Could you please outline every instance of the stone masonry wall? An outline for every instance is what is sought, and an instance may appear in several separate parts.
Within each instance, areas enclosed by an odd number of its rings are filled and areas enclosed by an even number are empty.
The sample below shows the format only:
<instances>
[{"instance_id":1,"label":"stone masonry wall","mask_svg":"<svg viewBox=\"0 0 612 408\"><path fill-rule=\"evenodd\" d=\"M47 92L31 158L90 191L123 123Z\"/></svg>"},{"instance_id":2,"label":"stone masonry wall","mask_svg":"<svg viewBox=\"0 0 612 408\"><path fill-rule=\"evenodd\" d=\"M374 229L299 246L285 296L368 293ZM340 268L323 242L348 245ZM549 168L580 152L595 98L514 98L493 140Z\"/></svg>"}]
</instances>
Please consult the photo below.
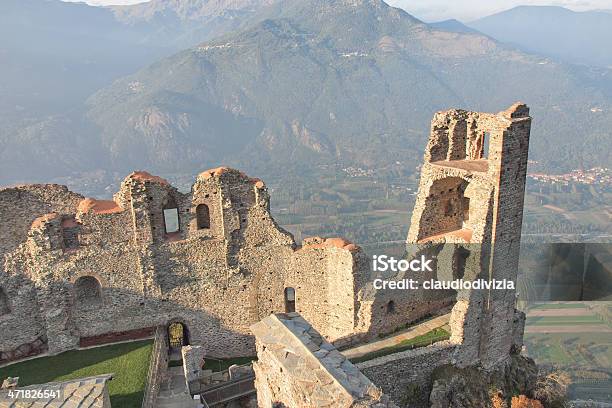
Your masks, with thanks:
<instances>
[{"instance_id":1,"label":"stone masonry wall","mask_svg":"<svg viewBox=\"0 0 612 408\"><path fill-rule=\"evenodd\" d=\"M16 265L27 261L11 254L27 238L31 225L45 219L51 219L74 212L82 196L71 192L64 186L54 185L30 185L0 189L0 214L4 227L0 237L0 293L4 294L6 308L0 315L0 363L43 352L46 348L46 331L41 317L38 312L35 286L31 279Z\"/></svg>"},{"instance_id":2,"label":"stone masonry wall","mask_svg":"<svg viewBox=\"0 0 612 408\"><path fill-rule=\"evenodd\" d=\"M431 375L437 367L453 362L453 356L457 348L449 342L440 342L433 345L418 349L405 351L378 358L357 364L357 368L387 395L401 406L413 407L417 402L414 393L418 389L418 396L428 396L431 389Z\"/></svg>"},{"instance_id":3,"label":"stone masonry wall","mask_svg":"<svg viewBox=\"0 0 612 408\"><path fill-rule=\"evenodd\" d=\"M368 277L365 256L358 247L341 239L312 239L299 248L290 234L279 228L269 213L269 197L264 183L231 169L219 168L202 173L197 178L189 194L180 193L165 180L144 172L134 172L126 178L112 200L85 199L62 188L54 188L65 195L66 208L41 207L40 211L58 210L51 214L37 214L38 207L18 222L31 224L21 241L4 244L10 250L5 256L4 282L9 275L14 282L4 288L12 312L0 317L0 324L8 329L0 331L0 352L9 352L46 334L50 353L55 353L77 347L83 339L102 339L179 321L187 327L187 342L204 346L208 355L222 357L254 355L255 348L249 325L272 313L286 311L285 288L295 288L297 310L311 320L313 325L330 340L346 341L353 336L358 325L358 292ZM178 231L168 231L164 209L178 213ZM11 199L6 199L3 210L10 213Z\"/></svg>"},{"instance_id":4,"label":"stone masonry wall","mask_svg":"<svg viewBox=\"0 0 612 408\"><path fill-rule=\"evenodd\" d=\"M470 279L506 279L516 281L517 275L521 224L531 118L525 105L518 103L507 110L496 114L491 114L453 110L436 114L432 122L432 130L422 169L420 185L408 238L408 242L426 247L441 243L465 244L464 249L471 260ZM452 341L462 345L463 355L458 357L458 364L481 364L486 367L495 365L508 357L514 343L512 334L520 323L515 317L515 290L463 290L458 293L451 320ZM485 151L485 138L490 138L488 151Z\"/></svg>"},{"instance_id":5,"label":"stone masonry wall","mask_svg":"<svg viewBox=\"0 0 612 408\"><path fill-rule=\"evenodd\" d=\"M397 407L379 389L329 343L307 322L296 313L272 315L252 326L257 342L258 359L254 364L258 403L261 408L277 407L296 408L332 407L336 408L347 407Z\"/></svg>"},{"instance_id":6,"label":"stone masonry wall","mask_svg":"<svg viewBox=\"0 0 612 408\"><path fill-rule=\"evenodd\" d=\"M385 390L397 397L419 371L423 385L434 367L450 362L460 367L479 364L487 368L499 364L521 345L523 317L515 311L515 291L461 290L454 299L436 292L414 294L409 291L394 293L372 290L367 257L357 245L338 238L305 240L301 247L271 218L268 192L263 182L232 169L218 168L199 174L190 192L183 194L163 179L144 172L131 173L111 200L84 199L61 186L29 186L0 190L0 209L7 220L14 219L15 234L0 238L3 263L1 274L0 356L13 358L44 338L50 354L76 348L85 339L104 339L178 321L185 326L185 342L202 346L207 355L215 357L253 356L256 344L250 327L271 314L289 311L285 296L287 289L295 290L295 309L326 339L340 346L393 330L433 311L442 312L453 302L450 343L415 354L406 352L393 363L404 369L396 374L411 378L393 383L385 373L387 360L377 359L364 367ZM529 109L521 103L495 114L451 110L435 114L408 237L410 255L439 250L436 272L419 278L516 278L530 124ZM269 355L270 382L280 384L282 363ZM338 398L352 404L340 388ZM455 261L462 252L469 253L463 262ZM450 249L438 249L444 243L456 245ZM490 138L489 149L485 152L486 138Z\"/></svg>"},{"instance_id":7,"label":"stone masonry wall","mask_svg":"<svg viewBox=\"0 0 612 408\"><path fill-rule=\"evenodd\" d=\"M461 277L465 279L506 279L516 281L517 275L525 180L531 118L525 105L518 103L497 115L455 110L437 113L432 122L432 129L422 169L419 189L408 237L408 252L438 251L437 268L438 279L451 280ZM426 401L411 402L415 385L421 391L431 389L431 375L436 368L449 364L458 367L478 366L488 370L493 370L508 361L513 353L520 352L524 325L524 315L515 310L515 290L479 290L471 289L457 292L450 320L451 339L426 348L393 354L357 365L370 379L403 406L427 406ZM489 150L485 151L486 137L490 137Z\"/></svg>"}]
</instances>

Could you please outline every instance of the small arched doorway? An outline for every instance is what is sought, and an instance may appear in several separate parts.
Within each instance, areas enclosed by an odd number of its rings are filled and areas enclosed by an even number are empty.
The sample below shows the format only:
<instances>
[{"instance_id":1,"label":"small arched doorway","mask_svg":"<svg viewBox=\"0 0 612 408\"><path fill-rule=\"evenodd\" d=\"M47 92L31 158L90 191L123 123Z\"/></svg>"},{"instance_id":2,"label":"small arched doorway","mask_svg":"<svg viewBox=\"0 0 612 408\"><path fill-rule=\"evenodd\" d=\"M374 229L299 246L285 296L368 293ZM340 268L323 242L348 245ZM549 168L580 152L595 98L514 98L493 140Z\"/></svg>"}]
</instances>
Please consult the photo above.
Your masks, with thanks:
<instances>
[{"instance_id":1,"label":"small arched doorway","mask_svg":"<svg viewBox=\"0 0 612 408\"><path fill-rule=\"evenodd\" d=\"M174 322L168 325L168 341L170 349L180 349L184 346L189 344L188 339L188 332L186 327L183 323L179 322Z\"/></svg>"},{"instance_id":2,"label":"small arched doorway","mask_svg":"<svg viewBox=\"0 0 612 408\"><path fill-rule=\"evenodd\" d=\"M74 283L75 301L77 307L86 308L98 307L102 305L102 287L97 277L85 275L78 278Z\"/></svg>"}]
</instances>

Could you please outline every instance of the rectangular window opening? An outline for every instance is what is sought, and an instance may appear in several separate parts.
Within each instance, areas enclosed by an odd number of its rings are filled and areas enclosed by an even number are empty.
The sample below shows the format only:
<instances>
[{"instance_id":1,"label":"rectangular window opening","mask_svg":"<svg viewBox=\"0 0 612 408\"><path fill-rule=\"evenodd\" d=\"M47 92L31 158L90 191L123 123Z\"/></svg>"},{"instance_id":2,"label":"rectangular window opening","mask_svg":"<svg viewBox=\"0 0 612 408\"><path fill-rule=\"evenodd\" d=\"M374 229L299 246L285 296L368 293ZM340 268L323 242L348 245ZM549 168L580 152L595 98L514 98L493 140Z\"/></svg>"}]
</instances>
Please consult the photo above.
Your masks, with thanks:
<instances>
[{"instance_id":1,"label":"rectangular window opening","mask_svg":"<svg viewBox=\"0 0 612 408\"><path fill-rule=\"evenodd\" d=\"M164 225L166 234L169 234L179 232L180 228L179 219L178 209L176 208L163 209Z\"/></svg>"}]
</instances>

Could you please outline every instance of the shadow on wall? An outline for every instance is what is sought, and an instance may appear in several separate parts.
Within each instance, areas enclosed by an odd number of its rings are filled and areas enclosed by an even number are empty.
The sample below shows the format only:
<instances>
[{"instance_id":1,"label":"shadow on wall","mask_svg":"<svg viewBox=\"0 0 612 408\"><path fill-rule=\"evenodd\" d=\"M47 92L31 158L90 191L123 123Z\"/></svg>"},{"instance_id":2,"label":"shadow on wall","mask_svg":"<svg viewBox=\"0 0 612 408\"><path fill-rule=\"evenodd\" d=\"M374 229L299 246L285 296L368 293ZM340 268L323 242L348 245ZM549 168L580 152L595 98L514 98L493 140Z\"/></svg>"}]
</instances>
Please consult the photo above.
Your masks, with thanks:
<instances>
[{"instance_id":1,"label":"shadow on wall","mask_svg":"<svg viewBox=\"0 0 612 408\"><path fill-rule=\"evenodd\" d=\"M62 343L63 350L75 349L81 346L87 347L148 337L152 335L156 326L167 326L170 344L177 348L183 345L192 344L202 345L210 357L222 358L254 355L255 351L254 339L248 328L249 322L245 321L245 333L228 328L216 317L203 310L194 309L176 300L143 298L142 294L122 288L105 288L95 276L81 276L72 285L69 281L59 282L59 287L53 289L57 298L59 290L66 301L61 313L64 317L61 327L45 327L35 337L46 335L53 352L53 347L67 338L73 339L71 344ZM7 358L2 362L17 361L24 355L12 354L13 349L22 349L29 346L22 344L8 350L0 346L0 351L3 356L15 356L11 358ZM21 320L9 312L0 318L0 330L13 324L13 320ZM11 299L4 296L4 303L10 307ZM41 348L35 355L47 350Z\"/></svg>"},{"instance_id":2,"label":"shadow on wall","mask_svg":"<svg viewBox=\"0 0 612 408\"><path fill-rule=\"evenodd\" d=\"M459 299L466 296L466 291L461 295L460 290L450 288L450 283L461 279L472 280L483 278L488 280L488 276L481 276L486 268L482 267L484 253L481 244L467 243L431 243L427 244L411 244L404 248L404 255L395 259L407 261L425 261L428 265L420 270L373 272L372 280L362 293L362 308L360 318L369 319L369 329L367 334L358 334L361 338L353 339L353 342L369 338L382 337L420 323L429 318L449 313ZM333 342L341 347L352 339L346 337L341 343ZM430 284L435 281L445 283L438 288ZM391 283L404 286L388 286ZM409 281L413 281L414 287L411 287ZM384 284L388 285L380 288Z\"/></svg>"},{"instance_id":3,"label":"shadow on wall","mask_svg":"<svg viewBox=\"0 0 612 408\"><path fill-rule=\"evenodd\" d=\"M171 299L145 299L140 294L120 288L103 288L97 289L92 287L90 292L91 296L97 296L98 289L101 293L102 301L94 306L90 302L81 307L78 303L73 304L73 315L76 330L84 337L103 337L107 343L114 333L119 337L128 331L151 328L162 326L167 327L168 341L172 348L180 349L184 345L195 344L203 346L207 356L221 358L254 355L255 349L254 340L248 328L249 322L245 322L245 332L241 333L224 325L220 319L200 309L195 309ZM106 316L105 320L100 322L100 316ZM116 306L122 304L121 309Z\"/></svg>"}]
</instances>

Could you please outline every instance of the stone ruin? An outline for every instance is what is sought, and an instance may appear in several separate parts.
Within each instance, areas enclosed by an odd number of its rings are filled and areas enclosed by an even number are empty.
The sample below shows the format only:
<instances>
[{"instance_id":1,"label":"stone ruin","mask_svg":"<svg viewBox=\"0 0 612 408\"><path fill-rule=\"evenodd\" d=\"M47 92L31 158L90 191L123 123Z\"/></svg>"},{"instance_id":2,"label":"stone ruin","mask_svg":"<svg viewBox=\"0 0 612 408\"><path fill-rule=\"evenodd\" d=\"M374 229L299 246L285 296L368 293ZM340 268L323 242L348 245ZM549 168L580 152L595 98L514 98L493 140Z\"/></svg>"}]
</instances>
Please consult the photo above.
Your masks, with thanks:
<instances>
[{"instance_id":1,"label":"stone ruin","mask_svg":"<svg viewBox=\"0 0 612 408\"><path fill-rule=\"evenodd\" d=\"M151 336L159 325L168 327L170 346L200 345L207 355L219 358L255 355L256 345L250 326L275 313L298 313L327 341L337 347L358 343L401 328L423 317L452 306L449 340L356 364L363 374L398 404L411 384L431 390L433 372L441 366L496 368L505 365L522 347L524 315L515 310L515 290L460 290L452 294L415 294L410 291L380 291L373 288L367 256L360 247L341 238L311 238L298 245L290 234L278 226L270 215L268 191L264 183L235 170L222 167L199 174L189 193L182 193L162 178L137 171L126 177L111 201L86 198L59 185L26 185L0 189L0 213L5 221L5 231L0 237L0 257L4 260L0 275L0 364L45 352L53 354L80 347ZM407 241L407 256L426 254L437 258L435 273L420 278L516 280L531 120L527 106L517 103L507 110L496 114L451 110L435 114L422 168L419 190ZM180 335L169 333L179 326Z\"/></svg>"},{"instance_id":2,"label":"stone ruin","mask_svg":"<svg viewBox=\"0 0 612 408\"><path fill-rule=\"evenodd\" d=\"M258 360L254 364L258 403L259 407L283 406L288 407L352 407L398 408L382 392L331 344L324 339L313 327L296 313L271 315L252 326L252 332L256 335Z\"/></svg>"}]
</instances>

